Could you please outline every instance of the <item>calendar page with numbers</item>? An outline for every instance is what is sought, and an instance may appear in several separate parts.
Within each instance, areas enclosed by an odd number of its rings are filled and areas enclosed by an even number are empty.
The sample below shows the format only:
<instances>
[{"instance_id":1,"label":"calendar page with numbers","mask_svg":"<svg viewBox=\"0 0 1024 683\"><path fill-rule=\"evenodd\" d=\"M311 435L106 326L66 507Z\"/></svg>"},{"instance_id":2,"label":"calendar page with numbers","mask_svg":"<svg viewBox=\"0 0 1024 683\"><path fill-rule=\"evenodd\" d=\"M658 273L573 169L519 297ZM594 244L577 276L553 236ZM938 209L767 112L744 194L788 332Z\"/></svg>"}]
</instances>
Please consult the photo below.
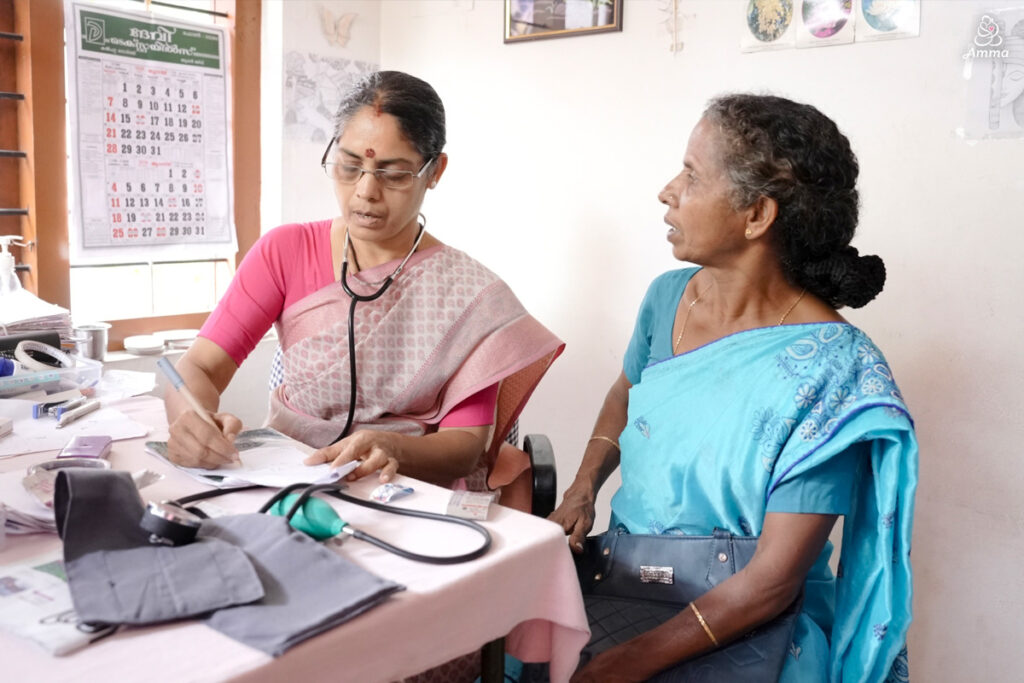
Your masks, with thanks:
<instances>
[{"instance_id":1,"label":"calendar page with numbers","mask_svg":"<svg viewBox=\"0 0 1024 683\"><path fill-rule=\"evenodd\" d=\"M75 193L72 228L77 255L88 261L100 259L106 262L171 258L208 258L228 256L236 250L231 207L231 171L229 163L225 36L219 28L71 3L75 34L68 36L69 115L72 122L72 170Z\"/></svg>"}]
</instances>

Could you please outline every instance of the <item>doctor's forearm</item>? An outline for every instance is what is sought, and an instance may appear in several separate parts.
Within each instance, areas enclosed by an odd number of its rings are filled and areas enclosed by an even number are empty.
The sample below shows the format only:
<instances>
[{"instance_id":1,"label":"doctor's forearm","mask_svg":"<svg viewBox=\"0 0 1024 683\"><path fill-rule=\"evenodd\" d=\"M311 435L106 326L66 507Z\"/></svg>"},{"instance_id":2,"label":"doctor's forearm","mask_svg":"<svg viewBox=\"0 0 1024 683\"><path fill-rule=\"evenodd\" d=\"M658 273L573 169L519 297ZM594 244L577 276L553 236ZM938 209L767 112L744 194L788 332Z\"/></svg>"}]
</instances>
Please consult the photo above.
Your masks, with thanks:
<instances>
[{"instance_id":1,"label":"doctor's forearm","mask_svg":"<svg viewBox=\"0 0 1024 683\"><path fill-rule=\"evenodd\" d=\"M447 486L454 480L467 476L477 469L484 451L488 426L468 429L447 429L423 436L398 435L401 450L397 457L400 473L429 482Z\"/></svg>"}]
</instances>

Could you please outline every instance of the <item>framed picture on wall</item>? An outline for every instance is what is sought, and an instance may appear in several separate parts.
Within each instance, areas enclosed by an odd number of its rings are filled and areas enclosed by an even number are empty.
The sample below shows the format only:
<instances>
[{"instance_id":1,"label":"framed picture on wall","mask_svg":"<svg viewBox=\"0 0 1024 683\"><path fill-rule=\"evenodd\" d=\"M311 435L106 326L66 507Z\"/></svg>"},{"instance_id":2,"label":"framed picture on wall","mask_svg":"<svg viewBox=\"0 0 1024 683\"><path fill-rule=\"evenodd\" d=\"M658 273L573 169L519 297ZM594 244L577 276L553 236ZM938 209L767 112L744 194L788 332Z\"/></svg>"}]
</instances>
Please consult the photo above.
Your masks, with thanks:
<instances>
[{"instance_id":1,"label":"framed picture on wall","mask_svg":"<svg viewBox=\"0 0 1024 683\"><path fill-rule=\"evenodd\" d=\"M622 30L622 0L505 0L504 43L510 43L531 40L590 34Z\"/></svg>"}]
</instances>

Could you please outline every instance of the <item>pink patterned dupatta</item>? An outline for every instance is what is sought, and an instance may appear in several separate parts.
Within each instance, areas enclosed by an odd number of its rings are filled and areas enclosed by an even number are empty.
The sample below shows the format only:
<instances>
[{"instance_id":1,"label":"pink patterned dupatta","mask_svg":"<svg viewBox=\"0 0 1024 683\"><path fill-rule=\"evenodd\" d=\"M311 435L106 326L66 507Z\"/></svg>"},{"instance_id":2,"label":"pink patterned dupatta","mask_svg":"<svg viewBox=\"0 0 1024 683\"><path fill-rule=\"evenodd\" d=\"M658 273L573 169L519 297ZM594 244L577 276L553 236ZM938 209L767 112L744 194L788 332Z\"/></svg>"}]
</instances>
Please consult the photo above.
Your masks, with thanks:
<instances>
[{"instance_id":1,"label":"pink patterned dupatta","mask_svg":"<svg viewBox=\"0 0 1024 683\"><path fill-rule=\"evenodd\" d=\"M539 380L565 345L527 312L506 284L492 272L462 252L442 244L415 254L384 295L375 301L357 304L355 311L357 401L352 431L366 428L390 430L416 435L434 431L438 422L459 402L500 381L494 435L479 474L498 474L489 483L492 489L514 479L524 468L523 463L495 467L500 445ZM267 424L315 448L327 445L338 436L347 417L350 381L347 338L349 298L338 283L332 283L285 309L277 325L283 351L284 383L273 391ZM389 275L398 263L394 261L359 274L364 281L377 281ZM349 275L349 286L360 295L377 290Z\"/></svg>"}]
</instances>

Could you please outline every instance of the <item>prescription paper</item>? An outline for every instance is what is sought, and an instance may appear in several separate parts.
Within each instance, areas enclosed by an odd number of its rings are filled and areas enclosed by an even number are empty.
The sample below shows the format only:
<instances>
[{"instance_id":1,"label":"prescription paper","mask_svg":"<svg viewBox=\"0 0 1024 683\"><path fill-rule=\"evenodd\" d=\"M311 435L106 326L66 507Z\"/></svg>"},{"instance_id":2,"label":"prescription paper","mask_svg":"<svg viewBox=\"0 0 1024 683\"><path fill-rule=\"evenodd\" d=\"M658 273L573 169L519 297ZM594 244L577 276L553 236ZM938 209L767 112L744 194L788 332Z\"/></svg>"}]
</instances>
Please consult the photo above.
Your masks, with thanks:
<instances>
[{"instance_id":1,"label":"prescription paper","mask_svg":"<svg viewBox=\"0 0 1024 683\"><path fill-rule=\"evenodd\" d=\"M356 468L359 462L352 462L333 470L328 464L309 466L303 464L303 459L314 450L269 427L240 432L234 443L239 452L241 464L212 469L182 467L167 459L167 442L146 442L147 451L203 483L223 488L233 488L251 484L273 487L282 487L298 483L321 484L337 481Z\"/></svg>"}]
</instances>

